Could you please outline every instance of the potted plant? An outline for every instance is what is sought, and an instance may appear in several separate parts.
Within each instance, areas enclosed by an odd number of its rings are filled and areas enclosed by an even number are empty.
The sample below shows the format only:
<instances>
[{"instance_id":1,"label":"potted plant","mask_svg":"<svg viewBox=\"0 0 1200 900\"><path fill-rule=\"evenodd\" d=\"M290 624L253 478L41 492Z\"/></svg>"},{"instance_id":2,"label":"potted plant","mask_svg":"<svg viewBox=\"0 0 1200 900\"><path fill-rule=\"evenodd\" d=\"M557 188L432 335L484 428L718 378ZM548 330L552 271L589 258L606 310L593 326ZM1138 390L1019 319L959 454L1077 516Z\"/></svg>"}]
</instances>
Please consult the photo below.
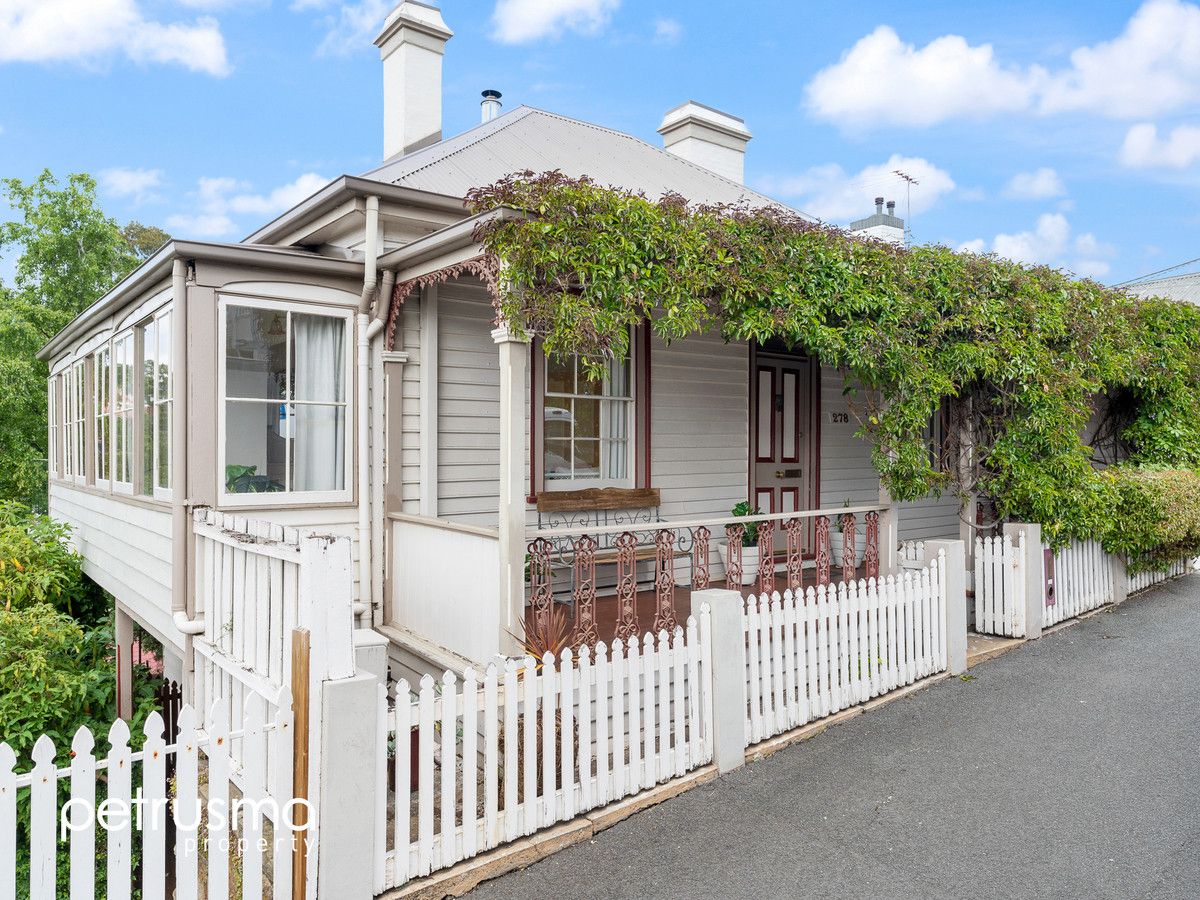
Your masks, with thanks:
<instances>
[{"instance_id":1,"label":"potted plant","mask_svg":"<svg viewBox=\"0 0 1200 900\"><path fill-rule=\"evenodd\" d=\"M745 523L742 541L742 571L741 586L752 585L757 578L759 569L758 523ZM733 516L738 517L761 515L761 510L746 500L735 505L731 511ZM719 542L718 550L727 574L729 566L729 550L727 542Z\"/></svg>"}]
</instances>

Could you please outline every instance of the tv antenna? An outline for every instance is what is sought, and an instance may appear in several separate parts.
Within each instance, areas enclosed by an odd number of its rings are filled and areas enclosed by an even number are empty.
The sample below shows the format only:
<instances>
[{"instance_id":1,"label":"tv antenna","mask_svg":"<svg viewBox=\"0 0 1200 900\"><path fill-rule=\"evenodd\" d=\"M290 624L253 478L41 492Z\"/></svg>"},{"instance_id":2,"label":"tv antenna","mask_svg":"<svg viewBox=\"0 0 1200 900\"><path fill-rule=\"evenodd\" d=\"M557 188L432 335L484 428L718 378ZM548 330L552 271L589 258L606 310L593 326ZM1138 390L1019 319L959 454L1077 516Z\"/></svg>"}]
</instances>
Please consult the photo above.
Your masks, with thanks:
<instances>
[{"instance_id":1,"label":"tv antenna","mask_svg":"<svg viewBox=\"0 0 1200 900\"><path fill-rule=\"evenodd\" d=\"M906 245L911 243L912 236L911 225L911 191L913 186L921 184L918 179L900 169L895 169L894 174L906 182L906 204L905 233Z\"/></svg>"}]
</instances>

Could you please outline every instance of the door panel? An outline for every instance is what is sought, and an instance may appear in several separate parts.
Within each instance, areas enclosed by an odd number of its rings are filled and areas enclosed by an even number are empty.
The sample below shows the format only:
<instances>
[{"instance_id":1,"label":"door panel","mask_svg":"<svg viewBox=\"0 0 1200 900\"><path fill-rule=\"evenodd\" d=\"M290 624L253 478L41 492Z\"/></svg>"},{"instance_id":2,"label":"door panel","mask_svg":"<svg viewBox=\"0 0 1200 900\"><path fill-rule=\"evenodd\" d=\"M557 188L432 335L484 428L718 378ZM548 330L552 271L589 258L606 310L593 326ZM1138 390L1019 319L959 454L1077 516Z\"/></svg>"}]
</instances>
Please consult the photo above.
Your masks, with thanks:
<instances>
[{"instance_id":1,"label":"door panel","mask_svg":"<svg viewBox=\"0 0 1200 900\"><path fill-rule=\"evenodd\" d=\"M808 360L792 357L777 358L761 354L757 358L754 384L756 388L754 435L754 495L756 502L764 512L788 512L811 508L815 473L811 469L813 442L817 436L811 432L813 401L813 380Z\"/></svg>"}]
</instances>

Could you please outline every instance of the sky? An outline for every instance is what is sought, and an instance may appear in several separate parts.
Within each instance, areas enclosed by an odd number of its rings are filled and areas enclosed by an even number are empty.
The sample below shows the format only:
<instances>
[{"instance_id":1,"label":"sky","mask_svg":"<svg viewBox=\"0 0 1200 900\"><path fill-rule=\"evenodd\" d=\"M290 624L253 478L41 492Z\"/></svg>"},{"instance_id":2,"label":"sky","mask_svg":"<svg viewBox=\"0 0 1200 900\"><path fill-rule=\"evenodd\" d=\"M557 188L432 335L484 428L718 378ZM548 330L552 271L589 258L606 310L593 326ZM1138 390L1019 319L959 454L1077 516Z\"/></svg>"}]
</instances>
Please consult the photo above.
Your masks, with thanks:
<instances>
[{"instance_id":1,"label":"sky","mask_svg":"<svg viewBox=\"0 0 1200 900\"><path fill-rule=\"evenodd\" d=\"M883 194L908 215L913 240L1056 266L1114 284L1200 256L1200 6L1180 0L970 3L697 2L693 0L443 0L443 16L454 33L444 60L444 134L454 135L478 123L480 90L502 90L506 110L524 103L614 128L661 145L656 129L665 111L690 98L742 117L753 134L746 156L746 183L814 216L840 225L873 212L873 197ZM237 240L339 174L360 174L382 161L381 65L373 40L394 0L0 0L0 176L28 179L47 167L58 175L86 171L98 178L103 206L114 218L154 224L183 239ZM918 179L909 200L896 168Z\"/></svg>"}]
</instances>

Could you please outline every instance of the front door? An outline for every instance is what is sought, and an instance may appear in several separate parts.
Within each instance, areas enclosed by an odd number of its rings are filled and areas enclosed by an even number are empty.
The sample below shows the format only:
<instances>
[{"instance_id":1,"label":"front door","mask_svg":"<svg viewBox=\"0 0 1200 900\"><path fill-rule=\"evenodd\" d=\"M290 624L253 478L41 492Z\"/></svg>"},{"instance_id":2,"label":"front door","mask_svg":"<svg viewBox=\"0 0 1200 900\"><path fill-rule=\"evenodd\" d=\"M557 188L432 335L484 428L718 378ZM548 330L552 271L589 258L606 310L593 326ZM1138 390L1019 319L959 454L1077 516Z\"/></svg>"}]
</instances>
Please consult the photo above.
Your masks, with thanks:
<instances>
[{"instance_id":1,"label":"front door","mask_svg":"<svg viewBox=\"0 0 1200 900\"><path fill-rule=\"evenodd\" d=\"M754 377L754 439L752 443L755 504L764 512L779 513L809 509L815 506L814 488L816 484L812 449L817 438L813 414L813 367L808 359L801 357L778 357L759 353L756 359Z\"/></svg>"}]
</instances>

